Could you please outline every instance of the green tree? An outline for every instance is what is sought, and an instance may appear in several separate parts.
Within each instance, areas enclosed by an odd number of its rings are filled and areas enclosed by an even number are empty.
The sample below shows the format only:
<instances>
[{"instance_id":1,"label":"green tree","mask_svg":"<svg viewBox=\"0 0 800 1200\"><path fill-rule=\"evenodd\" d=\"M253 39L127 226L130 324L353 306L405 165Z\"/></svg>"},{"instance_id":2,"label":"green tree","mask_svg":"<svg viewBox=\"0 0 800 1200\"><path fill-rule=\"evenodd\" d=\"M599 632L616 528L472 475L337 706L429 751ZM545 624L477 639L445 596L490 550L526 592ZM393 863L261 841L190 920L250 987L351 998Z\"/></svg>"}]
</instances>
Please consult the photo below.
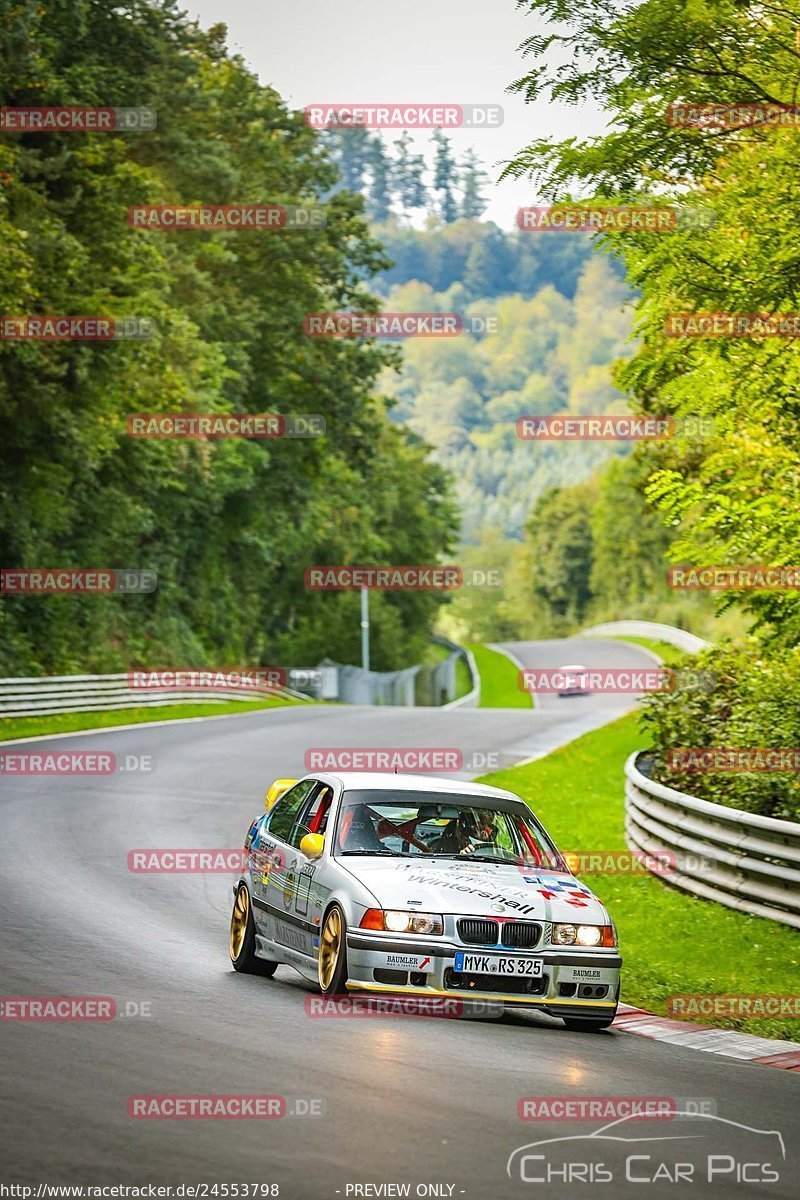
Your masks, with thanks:
<instances>
[{"instance_id":1,"label":"green tree","mask_svg":"<svg viewBox=\"0 0 800 1200\"><path fill-rule=\"evenodd\" d=\"M459 181L462 194L459 206L459 215L465 219L479 218L485 210L487 202L483 192L484 187L489 183L489 177L483 169L477 156L471 147L464 155L460 164Z\"/></svg>"},{"instance_id":2,"label":"green tree","mask_svg":"<svg viewBox=\"0 0 800 1200\"><path fill-rule=\"evenodd\" d=\"M406 131L393 144L396 151L394 158L393 173L395 184L395 192L401 210L407 215L415 210L426 207L428 203L428 193L424 178L425 172L425 161L421 154L413 153L410 148L414 144L411 135Z\"/></svg>"},{"instance_id":3,"label":"green tree","mask_svg":"<svg viewBox=\"0 0 800 1200\"><path fill-rule=\"evenodd\" d=\"M433 189L437 197L437 211L443 222L449 224L455 221L459 215L455 195L455 189L457 185L457 170L451 147L451 140L438 128L430 136L434 144Z\"/></svg>"},{"instance_id":4,"label":"green tree","mask_svg":"<svg viewBox=\"0 0 800 1200\"><path fill-rule=\"evenodd\" d=\"M4 674L118 669L137 663L297 662L297 655L349 654L351 595L307 593L303 570L315 562L429 562L447 554L457 525L446 479L414 435L394 424L376 390L377 374L395 355L371 343L310 338L303 333L304 315L329 309L378 307L362 281L388 265L363 218L363 199L344 189L331 196L339 175L318 134L226 50L222 26L203 33L172 4L75 0L69 4L5 6L0 103L154 106L159 122L154 132L9 134L0 148L0 253L4 312L145 316L155 321L156 335L140 342L0 342L0 562L12 566L140 566L158 571L159 589L149 596L4 597L0 610L0 669ZM328 197L326 226L315 231L162 233L130 228L126 210L140 204L264 202L303 205ZM324 438L267 441L137 441L126 435L126 415L137 411L318 413L328 426ZM388 596L376 611L376 666L406 666L430 627L442 596Z\"/></svg>"},{"instance_id":5,"label":"green tree","mask_svg":"<svg viewBox=\"0 0 800 1200\"><path fill-rule=\"evenodd\" d=\"M531 100L545 93L576 104L591 98L609 110L611 132L596 140L535 140L507 169L515 175L532 175L545 195L560 200L571 186L620 201L671 203L685 211L675 232L611 232L604 241L625 263L631 283L641 293L635 310L639 349L617 376L642 412L675 417L679 436L645 452L650 474L648 496L678 532L670 550L674 561L728 565L747 563L794 565L800 558L798 419L796 397L800 380L794 340L768 337L684 338L668 335L667 317L680 312L768 313L797 311L796 279L800 265L800 236L795 219L800 152L794 127L764 122L719 128L676 122L674 104L794 104L800 58L796 42L797 4L764 6L751 0L722 0L712 5L688 0L648 0L620 8L609 0L565 6L558 0L533 0L529 9L553 22L554 31L535 36L526 44L535 64L516 86ZM721 603L740 605L775 649L795 645L800 635L800 600L796 592L730 592ZM558 69L547 67L548 51L559 46ZM699 213L707 228L696 228Z\"/></svg>"}]
</instances>

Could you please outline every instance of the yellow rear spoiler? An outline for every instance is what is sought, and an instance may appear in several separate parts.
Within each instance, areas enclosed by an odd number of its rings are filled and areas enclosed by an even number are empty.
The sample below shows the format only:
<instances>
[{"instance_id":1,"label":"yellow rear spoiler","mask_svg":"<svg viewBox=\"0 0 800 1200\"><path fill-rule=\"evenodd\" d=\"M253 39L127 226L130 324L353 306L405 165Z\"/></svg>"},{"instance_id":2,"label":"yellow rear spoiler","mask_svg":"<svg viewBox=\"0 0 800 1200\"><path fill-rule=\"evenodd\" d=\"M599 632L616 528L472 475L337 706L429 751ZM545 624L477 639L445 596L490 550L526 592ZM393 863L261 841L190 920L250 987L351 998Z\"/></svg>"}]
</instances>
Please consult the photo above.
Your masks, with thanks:
<instances>
[{"instance_id":1,"label":"yellow rear spoiler","mask_svg":"<svg viewBox=\"0 0 800 1200\"><path fill-rule=\"evenodd\" d=\"M266 795L265 802L265 810L269 811L278 799L291 787L298 781L295 779L283 778L279 778L272 783Z\"/></svg>"}]
</instances>

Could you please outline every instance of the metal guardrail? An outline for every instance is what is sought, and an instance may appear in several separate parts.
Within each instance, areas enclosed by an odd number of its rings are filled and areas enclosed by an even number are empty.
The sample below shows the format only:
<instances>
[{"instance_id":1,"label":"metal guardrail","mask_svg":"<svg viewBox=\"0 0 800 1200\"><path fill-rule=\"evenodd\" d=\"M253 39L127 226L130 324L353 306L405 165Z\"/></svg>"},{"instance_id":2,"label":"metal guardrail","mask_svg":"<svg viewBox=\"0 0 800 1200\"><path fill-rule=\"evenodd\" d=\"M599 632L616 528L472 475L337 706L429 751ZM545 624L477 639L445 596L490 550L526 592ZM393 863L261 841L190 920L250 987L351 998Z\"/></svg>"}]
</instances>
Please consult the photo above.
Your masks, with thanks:
<instances>
[{"instance_id":1,"label":"metal guardrail","mask_svg":"<svg viewBox=\"0 0 800 1200\"><path fill-rule=\"evenodd\" d=\"M180 703L211 703L232 700L245 701L277 696L285 696L308 701L309 697L288 688L277 688L260 685L226 689L197 687L186 689L153 690L129 687L127 673L116 674L10 678L0 679L0 717L30 716L99 710L165 706Z\"/></svg>"},{"instance_id":2,"label":"metal guardrail","mask_svg":"<svg viewBox=\"0 0 800 1200\"><path fill-rule=\"evenodd\" d=\"M648 621L630 620L622 620L598 625L582 630L579 636L601 636L640 637L663 641L689 653L695 653L711 645L707 641L687 631L668 625Z\"/></svg>"},{"instance_id":3,"label":"metal guardrail","mask_svg":"<svg viewBox=\"0 0 800 1200\"><path fill-rule=\"evenodd\" d=\"M469 708L478 707L480 703L481 687L480 675L472 652L467 648L441 637L433 637L434 641L451 649L453 653L446 662L452 663L453 677L453 687L455 691L455 660L461 656L466 662L471 682L471 689L466 695L449 701L441 707L451 709L464 707Z\"/></svg>"},{"instance_id":4,"label":"metal guardrail","mask_svg":"<svg viewBox=\"0 0 800 1200\"><path fill-rule=\"evenodd\" d=\"M675 855L674 868L660 877L666 882L703 898L714 900L728 907L800 928L800 824L750 813L695 798L648 778L639 768L643 753L632 753L625 765L625 830L628 847L652 855L670 853Z\"/></svg>"},{"instance_id":5,"label":"metal guardrail","mask_svg":"<svg viewBox=\"0 0 800 1200\"><path fill-rule=\"evenodd\" d=\"M436 636L430 640L452 651L447 657L437 662L418 665L391 672L379 672L352 665L339 664L325 658L320 665L321 670L327 669L336 672L335 698L344 703L366 705L411 706L449 708L476 705L480 694L480 682L473 657L465 648L442 637ZM471 691L466 695L454 700L457 689L456 663L460 657L466 661L471 679Z\"/></svg>"}]
</instances>

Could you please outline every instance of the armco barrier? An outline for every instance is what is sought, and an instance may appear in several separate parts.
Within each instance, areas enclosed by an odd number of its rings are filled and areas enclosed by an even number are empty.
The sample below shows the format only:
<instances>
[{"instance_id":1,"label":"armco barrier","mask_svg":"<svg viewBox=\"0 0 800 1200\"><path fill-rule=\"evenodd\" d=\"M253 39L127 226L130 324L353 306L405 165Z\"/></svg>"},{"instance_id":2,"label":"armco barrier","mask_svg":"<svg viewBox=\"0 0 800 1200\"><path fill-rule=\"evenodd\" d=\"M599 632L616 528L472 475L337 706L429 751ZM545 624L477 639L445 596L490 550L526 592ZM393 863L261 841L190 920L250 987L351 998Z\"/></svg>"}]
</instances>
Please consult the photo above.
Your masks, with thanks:
<instances>
[{"instance_id":1,"label":"armco barrier","mask_svg":"<svg viewBox=\"0 0 800 1200\"><path fill-rule=\"evenodd\" d=\"M308 697L287 688L276 689L263 686L224 689L216 688L170 689L166 691L153 691L129 687L127 674L73 675L54 677L0 678L0 717L30 716L98 710L164 706L179 703L211 703L232 700L245 701L279 695L307 701Z\"/></svg>"},{"instance_id":2,"label":"armco barrier","mask_svg":"<svg viewBox=\"0 0 800 1200\"><path fill-rule=\"evenodd\" d=\"M642 752L632 754L625 764L625 829L628 848L652 854L675 852L675 868L658 878L703 898L710 899L734 909L800 928L800 824L750 813L695 798L653 780L641 772Z\"/></svg>"},{"instance_id":3,"label":"armco barrier","mask_svg":"<svg viewBox=\"0 0 800 1200\"><path fill-rule=\"evenodd\" d=\"M641 620L622 620L593 626L580 631L580 636L640 637L663 641L689 653L695 653L709 646L707 641L687 631L672 626Z\"/></svg>"},{"instance_id":4,"label":"armco barrier","mask_svg":"<svg viewBox=\"0 0 800 1200\"><path fill-rule=\"evenodd\" d=\"M465 648L444 638L436 636L431 640L451 651L447 657L434 663L420 665L391 672L378 672L351 665L338 664L326 658L319 665L320 669L335 673L336 683L329 697L348 704L453 708L478 706L480 694L480 680L472 654ZM456 663L461 658L466 661L471 681L471 690L464 696L454 700L457 689Z\"/></svg>"}]
</instances>

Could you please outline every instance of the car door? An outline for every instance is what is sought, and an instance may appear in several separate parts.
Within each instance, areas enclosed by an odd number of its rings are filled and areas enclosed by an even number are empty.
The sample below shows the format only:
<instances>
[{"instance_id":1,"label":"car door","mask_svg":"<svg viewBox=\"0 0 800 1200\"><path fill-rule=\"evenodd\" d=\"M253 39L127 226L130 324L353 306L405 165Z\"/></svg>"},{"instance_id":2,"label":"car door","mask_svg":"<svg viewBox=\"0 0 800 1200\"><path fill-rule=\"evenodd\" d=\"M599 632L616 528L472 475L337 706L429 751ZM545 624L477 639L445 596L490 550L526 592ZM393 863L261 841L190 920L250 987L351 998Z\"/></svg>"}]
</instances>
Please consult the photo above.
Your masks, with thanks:
<instances>
[{"instance_id":1,"label":"car door","mask_svg":"<svg viewBox=\"0 0 800 1200\"><path fill-rule=\"evenodd\" d=\"M313 881L318 865L316 861L307 858L300 848L303 838L309 833L324 833L325 822L333 796L333 790L329 784L318 781L308 794L297 812L286 842L280 849L286 856L286 869L279 880L276 874L272 876L269 906L274 922L274 934L276 942L282 949L282 955L305 974L315 974L315 936L318 930L319 916L314 920L311 901Z\"/></svg>"},{"instance_id":2,"label":"car door","mask_svg":"<svg viewBox=\"0 0 800 1200\"><path fill-rule=\"evenodd\" d=\"M334 788L329 784L323 783L309 797L299 814L290 839L293 847L298 850L298 859L295 892L294 913L296 917L306 922L305 953L310 956L312 969L316 970L316 961L318 953L320 921L330 889L324 886L325 859L307 859L301 848L303 838L310 833L325 837L334 799Z\"/></svg>"},{"instance_id":3,"label":"car door","mask_svg":"<svg viewBox=\"0 0 800 1200\"><path fill-rule=\"evenodd\" d=\"M259 830L257 850L260 864L263 869L254 872L252 877L254 917L257 933L273 944L276 940L276 913L282 911L282 893L289 865L289 838L298 813L311 792L317 785L316 780L302 780L280 797L262 820Z\"/></svg>"}]
</instances>

